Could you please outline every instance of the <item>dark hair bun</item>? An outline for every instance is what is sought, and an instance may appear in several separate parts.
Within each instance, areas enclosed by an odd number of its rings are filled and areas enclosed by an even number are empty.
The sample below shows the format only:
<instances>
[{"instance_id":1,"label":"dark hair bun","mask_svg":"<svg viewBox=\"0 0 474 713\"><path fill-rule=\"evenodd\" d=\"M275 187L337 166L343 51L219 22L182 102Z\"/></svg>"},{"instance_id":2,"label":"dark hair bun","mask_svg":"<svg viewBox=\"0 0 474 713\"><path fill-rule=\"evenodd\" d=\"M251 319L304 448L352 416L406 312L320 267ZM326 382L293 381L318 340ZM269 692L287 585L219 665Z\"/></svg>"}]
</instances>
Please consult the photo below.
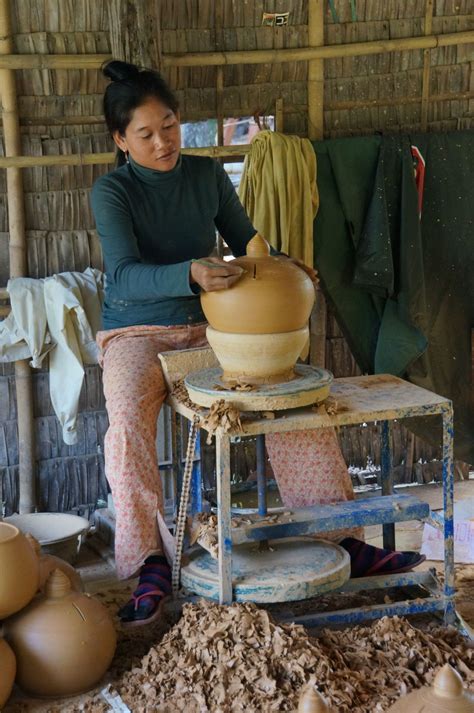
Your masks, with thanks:
<instances>
[{"instance_id":1,"label":"dark hair bun","mask_svg":"<svg viewBox=\"0 0 474 713\"><path fill-rule=\"evenodd\" d=\"M137 78L139 74L139 69L136 65L122 61L116 60L111 60L102 67L102 71L105 76L114 82L128 80Z\"/></svg>"}]
</instances>

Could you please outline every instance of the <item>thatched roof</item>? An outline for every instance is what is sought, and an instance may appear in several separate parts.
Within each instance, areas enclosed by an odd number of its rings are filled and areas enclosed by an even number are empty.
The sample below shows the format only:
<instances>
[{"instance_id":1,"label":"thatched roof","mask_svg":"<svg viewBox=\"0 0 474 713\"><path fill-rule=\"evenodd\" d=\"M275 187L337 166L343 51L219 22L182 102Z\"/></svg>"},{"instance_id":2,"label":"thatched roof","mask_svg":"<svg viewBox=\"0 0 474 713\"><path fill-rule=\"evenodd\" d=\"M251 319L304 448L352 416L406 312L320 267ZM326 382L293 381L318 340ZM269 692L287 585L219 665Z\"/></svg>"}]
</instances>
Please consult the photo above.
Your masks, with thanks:
<instances>
[{"instance_id":1,"label":"thatched roof","mask_svg":"<svg viewBox=\"0 0 474 713\"><path fill-rule=\"evenodd\" d=\"M160 67L163 56L178 53L295 48L308 46L308 0L250 0L143 0L132 2L121 0L18 0L12 4L15 48L18 53L110 54ZM329 59L324 62L325 131L327 136L388 130L396 131L420 127L424 51L419 50ZM285 130L305 134L307 130L307 62L290 62L283 64L230 65L223 68L223 110L227 117L272 112L277 98L284 98ZM66 117L101 117L101 96L105 83L97 70L27 70L17 72L21 114L24 120L48 118L47 126L53 136L100 131L100 124L58 129L54 126ZM324 44L329 45L419 36L425 33L426 0L360 0L356 2L357 21L353 21L349 0L334 0L339 22L335 22L330 12L325 13ZM469 102L472 98L474 46L462 44L429 50L430 66L429 94L441 100L430 101L428 128L435 130L466 128L471 120ZM185 121L216 115L217 66L167 68L162 71L179 94ZM431 25L432 35L466 31L474 28L473 4L468 0L435 0ZM261 26L263 12L289 12L289 25L281 27Z\"/></svg>"},{"instance_id":2,"label":"thatched roof","mask_svg":"<svg viewBox=\"0 0 474 713\"><path fill-rule=\"evenodd\" d=\"M471 126L474 94L474 45L445 36L474 29L473 0L334 0L335 18L323 0L10 0L14 53L29 56L36 68L16 70L18 102L23 156L92 155L113 150L102 119L102 97L105 84L98 59L113 56L160 68L180 98L183 121L277 113L277 99L286 133L321 135L322 119L315 130L313 109L323 106L324 136L331 137L379 132L461 129ZM86 266L103 267L89 201L89 192L95 178L110 168L104 164L38 166L22 170L29 276L39 277L66 270L83 270ZM93 503L98 492L105 492L101 451L106 423L98 368L88 368L79 422L81 440L77 447L64 446L46 394L47 372L35 373L35 413L36 447L42 506L60 510L81 503ZM12 367L0 368L0 393L4 394L0 433L0 480L9 509L16 506L18 446ZM380 53L354 55L350 49L322 61L281 61L285 51L321 44L333 48L347 44L380 41ZM327 366L339 376L353 373L356 366L333 318L328 319ZM9 240L5 172L0 170L0 289L9 278ZM92 69L48 69L45 65L47 55L66 55L73 60L98 56ZM276 50L264 63L229 62L228 52ZM263 13L289 13L287 26L262 26ZM396 39L426 37L425 48L395 50ZM316 66L317 97L308 99L308 79ZM208 53L222 53L206 66L201 58ZM194 66L180 66L182 58L194 61ZM367 455L369 446L355 450ZM0 157L5 153L0 141Z\"/></svg>"}]
</instances>

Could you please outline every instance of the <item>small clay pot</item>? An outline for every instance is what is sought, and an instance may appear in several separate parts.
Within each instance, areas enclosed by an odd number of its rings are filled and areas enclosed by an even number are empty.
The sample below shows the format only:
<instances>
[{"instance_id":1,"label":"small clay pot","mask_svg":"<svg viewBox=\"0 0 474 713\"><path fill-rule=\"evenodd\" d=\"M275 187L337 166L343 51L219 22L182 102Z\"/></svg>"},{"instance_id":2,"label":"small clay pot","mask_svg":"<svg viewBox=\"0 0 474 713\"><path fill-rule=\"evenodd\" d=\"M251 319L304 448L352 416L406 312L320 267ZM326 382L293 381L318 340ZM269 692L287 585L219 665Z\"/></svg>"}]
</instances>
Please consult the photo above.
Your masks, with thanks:
<instances>
[{"instance_id":1,"label":"small clay pot","mask_svg":"<svg viewBox=\"0 0 474 713\"><path fill-rule=\"evenodd\" d=\"M474 694L464 690L462 678L452 666L445 664L436 675L432 686L426 686L403 697L389 709L389 713L474 713Z\"/></svg>"},{"instance_id":2,"label":"small clay pot","mask_svg":"<svg viewBox=\"0 0 474 713\"><path fill-rule=\"evenodd\" d=\"M38 697L59 697L76 695L91 689L99 682L112 661L116 645L116 635L113 622L107 609L92 597L73 591L68 577L61 570L54 570L48 578L44 595L39 595L22 611L6 622L6 636L17 658L17 682L25 692Z\"/></svg>"},{"instance_id":3,"label":"small clay pot","mask_svg":"<svg viewBox=\"0 0 474 713\"><path fill-rule=\"evenodd\" d=\"M247 256L238 258L228 263L246 270L238 281L228 289L201 293L202 307L207 320L212 328L221 332L244 334L270 334L292 332L306 327L315 301L315 291L312 281L306 273L286 258L270 255L270 247L266 240L258 234L247 243Z\"/></svg>"},{"instance_id":4,"label":"small clay pot","mask_svg":"<svg viewBox=\"0 0 474 713\"><path fill-rule=\"evenodd\" d=\"M4 639L0 637L0 711L2 710L10 695L13 687L16 670L16 660L13 652L11 648Z\"/></svg>"},{"instance_id":5,"label":"small clay pot","mask_svg":"<svg viewBox=\"0 0 474 713\"><path fill-rule=\"evenodd\" d=\"M322 696L316 689L313 683L309 682L303 689L300 696L297 713L331 713L331 710Z\"/></svg>"},{"instance_id":6,"label":"small clay pot","mask_svg":"<svg viewBox=\"0 0 474 713\"><path fill-rule=\"evenodd\" d=\"M31 600L38 589L39 577L39 564L37 556L23 533L17 527L0 521L0 620L4 619L25 607Z\"/></svg>"},{"instance_id":7,"label":"small clay pot","mask_svg":"<svg viewBox=\"0 0 474 713\"><path fill-rule=\"evenodd\" d=\"M71 584L71 588L75 591L84 592L84 586L80 575L71 564L54 555L44 554L41 549L41 546L37 539L27 532L26 537L39 559L39 591L44 592L47 579L51 573L56 569L63 571L69 579Z\"/></svg>"}]
</instances>

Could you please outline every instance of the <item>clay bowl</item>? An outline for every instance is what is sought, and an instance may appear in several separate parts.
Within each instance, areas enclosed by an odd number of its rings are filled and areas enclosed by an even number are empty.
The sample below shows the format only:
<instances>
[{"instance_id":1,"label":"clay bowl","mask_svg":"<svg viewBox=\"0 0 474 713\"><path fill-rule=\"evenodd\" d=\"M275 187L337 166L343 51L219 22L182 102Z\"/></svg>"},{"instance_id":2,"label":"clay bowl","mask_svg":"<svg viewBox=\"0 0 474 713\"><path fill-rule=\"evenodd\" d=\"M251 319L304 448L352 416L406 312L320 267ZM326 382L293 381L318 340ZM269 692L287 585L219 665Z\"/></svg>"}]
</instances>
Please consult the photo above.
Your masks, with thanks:
<instances>
[{"instance_id":1,"label":"clay bowl","mask_svg":"<svg viewBox=\"0 0 474 713\"><path fill-rule=\"evenodd\" d=\"M23 533L16 526L0 521L0 619L4 619L18 611L27 605L36 593L39 583L39 562L36 554Z\"/></svg>"},{"instance_id":2,"label":"clay bowl","mask_svg":"<svg viewBox=\"0 0 474 713\"><path fill-rule=\"evenodd\" d=\"M309 337L309 331L306 325L303 329L279 334L237 334L225 332L221 332L209 326L206 331L206 336L223 370L222 381L230 385L238 383L258 384L272 384L290 381L294 376L294 366L304 347Z\"/></svg>"},{"instance_id":3,"label":"clay bowl","mask_svg":"<svg viewBox=\"0 0 474 713\"><path fill-rule=\"evenodd\" d=\"M89 522L86 518L67 513L38 512L26 514L16 514L8 517L4 521L14 525L25 533L29 533L39 541L44 554L51 554L73 564L77 558L84 534L89 529Z\"/></svg>"}]
</instances>

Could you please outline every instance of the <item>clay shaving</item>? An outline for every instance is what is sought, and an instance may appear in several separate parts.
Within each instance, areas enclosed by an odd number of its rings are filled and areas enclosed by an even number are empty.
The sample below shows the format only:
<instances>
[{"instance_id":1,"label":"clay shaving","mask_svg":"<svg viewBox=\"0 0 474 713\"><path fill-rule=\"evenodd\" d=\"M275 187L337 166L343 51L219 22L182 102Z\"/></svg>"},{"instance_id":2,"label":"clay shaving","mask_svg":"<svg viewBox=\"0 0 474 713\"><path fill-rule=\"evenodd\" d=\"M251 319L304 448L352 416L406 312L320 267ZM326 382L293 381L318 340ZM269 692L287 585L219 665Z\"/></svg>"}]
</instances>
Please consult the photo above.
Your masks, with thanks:
<instances>
[{"instance_id":1,"label":"clay shaving","mask_svg":"<svg viewBox=\"0 0 474 713\"><path fill-rule=\"evenodd\" d=\"M207 415L202 421L202 427L208 431L207 444L211 443L213 435L220 429L225 433L242 431L242 427L239 410L233 406L229 404L224 400L219 400L212 404Z\"/></svg>"},{"instance_id":2,"label":"clay shaving","mask_svg":"<svg viewBox=\"0 0 474 713\"><path fill-rule=\"evenodd\" d=\"M218 559L218 523L216 515L203 512L194 516L190 528L190 545L197 543L209 552L214 559ZM257 521L261 525L270 524L275 524L279 522L286 522L291 521L291 511L283 511L279 513L270 514L263 517L259 516L250 517L240 516L231 518L231 527L234 528L251 524Z\"/></svg>"},{"instance_id":3,"label":"clay shaving","mask_svg":"<svg viewBox=\"0 0 474 713\"><path fill-rule=\"evenodd\" d=\"M191 400L188 395L188 392L184 383L184 380L179 380L174 382L171 390L170 395L185 406L191 409L196 409L196 405Z\"/></svg>"},{"instance_id":4,"label":"clay shaving","mask_svg":"<svg viewBox=\"0 0 474 713\"><path fill-rule=\"evenodd\" d=\"M345 409L340 408L336 399L329 395L324 401L320 403L313 406L311 410L321 415L336 415L340 411Z\"/></svg>"},{"instance_id":5,"label":"clay shaving","mask_svg":"<svg viewBox=\"0 0 474 713\"><path fill-rule=\"evenodd\" d=\"M251 604L234 604L227 607L203 601L197 604L185 604L181 620L143 658L141 662L113 685L132 713L175 713L180 710L189 713L222 713L294 711L303 687L313 675L321 692L337 713L378 713L384 711L404 693L431 682L438 669L447 661L457 669L470 688L474 688L474 651L454 628L431 627L427 632L416 629L404 619L385 617L369 627L356 626L342 631L324 630L318 639L311 639L301 625L276 625L267 612ZM99 711L100 707L85 707L89 711Z\"/></svg>"},{"instance_id":6,"label":"clay shaving","mask_svg":"<svg viewBox=\"0 0 474 713\"><path fill-rule=\"evenodd\" d=\"M215 384L213 388L217 391L228 391L247 392L256 390L257 387L255 385L243 382L239 382L232 385L225 386L221 384Z\"/></svg>"}]
</instances>

